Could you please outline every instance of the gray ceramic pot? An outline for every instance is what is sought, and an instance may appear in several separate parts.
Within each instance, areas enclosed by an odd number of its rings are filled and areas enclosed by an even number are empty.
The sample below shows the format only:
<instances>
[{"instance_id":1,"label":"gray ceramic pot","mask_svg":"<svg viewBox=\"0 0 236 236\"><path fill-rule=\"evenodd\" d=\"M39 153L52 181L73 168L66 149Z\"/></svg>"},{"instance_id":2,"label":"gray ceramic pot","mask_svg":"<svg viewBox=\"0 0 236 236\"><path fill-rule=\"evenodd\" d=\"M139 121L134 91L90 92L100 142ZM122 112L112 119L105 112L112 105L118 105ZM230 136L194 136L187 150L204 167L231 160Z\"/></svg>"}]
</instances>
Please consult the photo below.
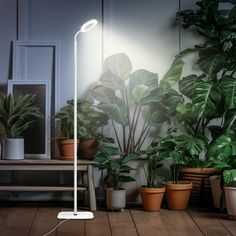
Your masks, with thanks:
<instances>
[{"instance_id":1,"label":"gray ceramic pot","mask_svg":"<svg viewBox=\"0 0 236 236\"><path fill-rule=\"evenodd\" d=\"M9 160L20 160L24 159L24 139L5 139L3 143L3 152L2 159Z\"/></svg>"}]
</instances>

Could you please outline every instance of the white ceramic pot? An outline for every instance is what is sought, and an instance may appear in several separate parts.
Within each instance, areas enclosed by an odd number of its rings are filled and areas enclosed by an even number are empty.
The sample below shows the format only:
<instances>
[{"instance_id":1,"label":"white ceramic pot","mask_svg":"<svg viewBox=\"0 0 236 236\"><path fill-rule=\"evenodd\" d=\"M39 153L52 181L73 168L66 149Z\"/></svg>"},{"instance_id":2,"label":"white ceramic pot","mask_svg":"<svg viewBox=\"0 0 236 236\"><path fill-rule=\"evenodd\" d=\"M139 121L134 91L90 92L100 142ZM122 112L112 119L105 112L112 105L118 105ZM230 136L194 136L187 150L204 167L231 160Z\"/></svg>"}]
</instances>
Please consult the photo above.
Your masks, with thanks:
<instances>
[{"instance_id":1,"label":"white ceramic pot","mask_svg":"<svg viewBox=\"0 0 236 236\"><path fill-rule=\"evenodd\" d=\"M24 159L24 139L5 139L3 143L3 154L2 158L6 160L20 160Z\"/></svg>"},{"instance_id":2,"label":"white ceramic pot","mask_svg":"<svg viewBox=\"0 0 236 236\"><path fill-rule=\"evenodd\" d=\"M113 188L108 188L106 191L106 202L107 208L111 209L112 210L123 210L125 208L126 204L126 193L125 189L114 190Z\"/></svg>"},{"instance_id":3,"label":"white ceramic pot","mask_svg":"<svg viewBox=\"0 0 236 236\"><path fill-rule=\"evenodd\" d=\"M220 187L220 176L218 175L214 175L209 178L210 179L210 183L212 192L213 203L214 207L219 208L220 208L220 202L221 196L223 193L223 192Z\"/></svg>"},{"instance_id":4,"label":"white ceramic pot","mask_svg":"<svg viewBox=\"0 0 236 236\"><path fill-rule=\"evenodd\" d=\"M229 218L232 219L236 220L236 187L224 187L226 201L226 205Z\"/></svg>"}]
</instances>

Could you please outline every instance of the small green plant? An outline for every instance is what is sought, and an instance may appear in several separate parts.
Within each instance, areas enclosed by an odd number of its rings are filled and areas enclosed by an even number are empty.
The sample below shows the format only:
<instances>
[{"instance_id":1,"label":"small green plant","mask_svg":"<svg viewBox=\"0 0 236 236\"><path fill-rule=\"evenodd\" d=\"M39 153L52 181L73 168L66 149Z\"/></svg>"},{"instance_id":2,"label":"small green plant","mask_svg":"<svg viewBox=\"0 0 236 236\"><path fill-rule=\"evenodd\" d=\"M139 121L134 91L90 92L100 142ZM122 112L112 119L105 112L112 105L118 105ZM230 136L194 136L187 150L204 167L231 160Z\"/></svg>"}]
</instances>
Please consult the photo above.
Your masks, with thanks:
<instances>
[{"instance_id":1,"label":"small green plant","mask_svg":"<svg viewBox=\"0 0 236 236\"><path fill-rule=\"evenodd\" d=\"M77 136L81 141L96 137L101 136L97 129L107 124L108 117L105 114L94 109L92 101L88 99L79 99L77 102L77 128L78 126L77 132ZM62 108L60 112L56 114L55 118L56 122L60 129L62 133L62 139L73 139L74 133L74 103L73 99L67 101L67 105Z\"/></svg>"},{"instance_id":2,"label":"small green plant","mask_svg":"<svg viewBox=\"0 0 236 236\"><path fill-rule=\"evenodd\" d=\"M101 170L105 170L107 171L107 175L105 179L106 185L113 188L118 191L121 187L122 183L127 182L135 181L135 179L129 175L133 169L128 163L129 161L138 159L138 156L134 154L127 155L123 155L119 150L118 148L111 145L104 144L100 146L100 151L96 156L94 160L96 162L96 166Z\"/></svg>"},{"instance_id":3,"label":"small green plant","mask_svg":"<svg viewBox=\"0 0 236 236\"><path fill-rule=\"evenodd\" d=\"M56 114L55 119L57 125L61 131L62 132L61 137L61 139L73 139L74 133L74 109L73 100L68 100L67 103L68 104L64 107Z\"/></svg>"},{"instance_id":4,"label":"small green plant","mask_svg":"<svg viewBox=\"0 0 236 236\"><path fill-rule=\"evenodd\" d=\"M8 95L2 98L2 100L0 104L0 115L1 131L5 133L4 134L6 138L22 138L23 136L24 131L30 127L35 121L33 119L36 117L42 117L41 112L40 114L39 108L34 105L35 97L35 95L27 94L23 96L21 96L16 99L15 100L11 94Z\"/></svg>"}]
</instances>

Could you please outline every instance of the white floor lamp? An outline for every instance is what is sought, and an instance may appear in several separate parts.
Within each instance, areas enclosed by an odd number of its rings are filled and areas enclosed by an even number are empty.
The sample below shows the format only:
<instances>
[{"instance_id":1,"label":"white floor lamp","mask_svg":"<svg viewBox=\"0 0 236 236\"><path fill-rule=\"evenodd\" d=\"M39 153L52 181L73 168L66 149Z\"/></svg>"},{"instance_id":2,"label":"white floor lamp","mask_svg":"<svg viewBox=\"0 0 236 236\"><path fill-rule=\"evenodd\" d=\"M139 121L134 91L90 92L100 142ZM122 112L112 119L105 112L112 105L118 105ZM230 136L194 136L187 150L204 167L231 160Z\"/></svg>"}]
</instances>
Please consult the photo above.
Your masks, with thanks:
<instances>
[{"instance_id":1,"label":"white floor lamp","mask_svg":"<svg viewBox=\"0 0 236 236\"><path fill-rule=\"evenodd\" d=\"M77 38L80 32L84 33L89 31L94 28L97 24L97 20L93 19L86 22L82 25L80 29L74 36L74 211L62 212L61 212L57 215L58 219L90 219L94 218L93 212L89 212L83 211L78 212L77 207L77 78L78 74L77 55Z\"/></svg>"}]
</instances>

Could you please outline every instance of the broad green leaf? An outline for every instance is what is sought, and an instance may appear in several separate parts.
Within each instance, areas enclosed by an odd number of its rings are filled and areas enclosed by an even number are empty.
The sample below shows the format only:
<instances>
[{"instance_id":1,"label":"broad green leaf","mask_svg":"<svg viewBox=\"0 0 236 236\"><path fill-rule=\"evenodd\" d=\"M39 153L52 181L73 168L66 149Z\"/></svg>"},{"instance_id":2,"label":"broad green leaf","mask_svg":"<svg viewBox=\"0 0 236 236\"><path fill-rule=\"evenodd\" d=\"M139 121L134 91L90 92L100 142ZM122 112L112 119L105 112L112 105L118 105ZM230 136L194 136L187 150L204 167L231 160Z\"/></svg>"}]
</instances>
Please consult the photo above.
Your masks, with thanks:
<instances>
[{"instance_id":1,"label":"broad green leaf","mask_svg":"<svg viewBox=\"0 0 236 236\"><path fill-rule=\"evenodd\" d=\"M206 144L205 140L201 139L202 138L188 136L184 135L181 135L176 137L176 141L180 142L180 149L184 149L188 151L192 156L198 155L203 151L205 150Z\"/></svg>"},{"instance_id":2,"label":"broad green leaf","mask_svg":"<svg viewBox=\"0 0 236 236\"><path fill-rule=\"evenodd\" d=\"M199 82L196 84L195 91L195 95L193 98L193 103L195 104L196 110L194 111L198 112L199 117L200 116L213 117L217 117L218 113L218 105L220 104L221 98L221 92L218 86L210 83L204 82Z\"/></svg>"},{"instance_id":3,"label":"broad green leaf","mask_svg":"<svg viewBox=\"0 0 236 236\"><path fill-rule=\"evenodd\" d=\"M213 144L211 146L208 151L207 156L209 158L215 158L219 156L219 155L228 156L232 155L236 155L236 143L235 139L234 139L230 136L225 135L221 135L221 136L217 138Z\"/></svg>"},{"instance_id":4,"label":"broad green leaf","mask_svg":"<svg viewBox=\"0 0 236 236\"><path fill-rule=\"evenodd\" d=\"M166 110L164 114L164 111L156 111L152 113L149 120L151 124L155 124L162 123L166 121L169 121L169 112L168 114Z\"/></svg>"},{"instance_id":5,"label":"broad green leaf","mask_svg":"<svg viewBox=\"0 0 236 236\"><path fill-rule=\"evenodd\" d=\"M103 71L105 71L110 70L112 74L117 76L123 79L124 80L128 78L132 70L132 66L131 62L129 58L126 54L122 53L118 54L116 54L109 57L104 61L104 66Z\"/></svg>"},{"instance_id":6,"label":"broad green leaf","mask_svg":"<svg viewBox=\"0 0 236 236\"><path fill-rule=\"evenodd\" d=\"M165 75L163 79L163 80L167 82L172 86L178 83L181 77L182 73L182 71L184 63L182 59L178 57L173 61L173 62L170 68L166 74Z\"/></svg>"},{"instance_id":7,"label":"broad green leaf","mask_svg":"<svg viewBox=\"0 0 236 236\"><path fill-rule=\"evenodd\" d=\"M143 85L147 87L149 90L150 91L155 90L158 86L158 75L155 73L153 73L143 69L139 69L141 70L137 70L130 75L130 87L131 91L136 87L139 85Z\"/></svg>"},{"instance_id":8,"label":"broad green leaf","mask_svg":"<svg viewBox=\"0 0 236 236\"><path fill-rule=\"evenodd\" d=\"M236 181L236 170L234 169L232 170L226 170L223 172L223 176L224 184L227 185L231 183L232 182Z\"/></svg>"},{"instance_id":9,"label":"broad green leaf","mask_svg":"<svg viewBox=\"0 0 236 236\"><path fill-rule=\"evenodd\" d=\"M170 88L163 97L162 100L162 104L168 108L172 116L173 115L176 113L176 108L178 104L183 103L184 100L183 99L182 95L180 94L175 90Z\"/></svg>"},{"instance_id":10,"label":"broad green leaf","mask_svg":"<svg viewBox=\"0 0 236 236\"><path fill-rule=\"evenodd\" d=\"M138 85L132 89L132 97L136 104L137 103L139 104L143 98L144 98L150 94L150 91L147 86L143 85L144 84L140 84Z\"/></svg>"},{"instance_id":11,"label":"broad green leaf","mask_svg":"<svg viewBox=\"0 0 236 236\"><path fill-rule=\"evenodd\" d=\"M178 104L176 108L177 112L181 115L182 118L187 119L192 117L193 107L194 106L190 103L185 104L179 103L181 104Z\"/></svg>"},{"instance_id":12,"label":"broad green leaf","mask_svg":"<svg viewBox=\"0 0 236 236\"><path fill-rule=\"evenodd\" d=\"M170 117L170 115L167 109L164 107L159 103L154 103L152 106L152 108L150 113L151 113L149 120L152 123L150 124L155 124L162 123L166 121L169 121Z\"/></svg>"},{"instance_id":13,"label":"broad green leaf","mask_svg":"<svg viewBox=\"0 0 236 236\"><path fill-rule=\"evenodd\" d=\"M221 52L214 48L206 48L208 49L203 49L199 51L199 55L198 64L201 70L202 69L205 73L209 74L212 73L216 73L220 71L224 66L226 62L226 60L225 55L221 53Z\"/></svg>"},{"instance_id":14,"label":"broad green leaf","mask_svg":"<svg viewBox=\"0 0 236 236\"><path fill-rule=\"evenodd\" d=\"M127 155L123 158L122 163L125 164L130 161L132 160L136 160L140 157L138 155L134 154L129 154Z\"/></svg>"},{"instance_id":15,"label":"broad green leaf","mask_svg":"<svg viewBox=\"0 0 236 236\"><path fill-rule=\"evenodd\" d=\"M226 101L225 105L227 109L236 108L236 80L230 77L223 77L221 81L220 85L222 92L226 100Z\"/></svg>"},{"instance_id":16,"label":"broad green leaf","mask_svg":"<svg viewBox=\"0 0 236 236\"><path fill-rule=\"evenodd\" d=\"M224 131L225 129L227 133L228 131L229 133L230 129L234 128L235 130L236 126L236 109L231 109L227 111L225 115L224 124L223 129L224 127Z\"/></svg>"},{"instance_id":17,"label":"broad green leaf","mask_svg":"<svg viewBox=\"0 0 236 236\"><path fill-rule=\"evenodd\" d=\"M183 158L182 154L176 151L172 151L171 153L170 151L170 156L172 157L175 162L176 163L180 163L183 159Z\"/></svg>"},{"instance_id":18,"label":"broad green leaf","mask_svg":"<svg viewBox=\"0 0 236 236\"><path fill-rule=\"evenodd\" d=\"M120 77L115 75L109 70L105 71L100 77L100 81L103 86L109 88L113 90L123 90L125 86L124 81Z\"/></svg>"},{"instance_id":19,"label":"broad green leaf","mask_svg":"<svg viewBox=\"0 0 236 236\"><path fill-rule=\"evenodd\" d=\"M124 126L127 126L128 124L128 119L127 108L125 104L122 100L117 97L110 102L112 103L99 103L97 107L107 114L109 118L110 118L116 122Z\"/></svg>"},{"instance_id":20,"label":"broad green leaf","mask_svg":"<svg viewBox=\"0 0 236 236\"><path fill-rule=\"evenodd\" d=\"M115 95L114 91L108 88L106 88L100 85L97 86L91 90L91 93L94 98L98 101L104 103L110 103L112 99L113 99Z\"/></svg>"},{"instance_id":21,"label":"broad green leaf","mask_svg":"<svg viewBox=\"0 0 236 236\"><path fill-rule=\"evenodd\" d=\"M191 99L193 98L194 93L195 89L195 85L198 80L198 76L194 74L190 75L182 78L183 79L179 81L179 91L184 95Z\"/></svg>"},{"instance_id":22,"label":"broad green leaf","mask_svg":"<svg viewBox=\"0 0 236 236\"><path fill-rule=\"evenodd\" d=\"M160 102L162 98L163 93L162 92L160 88L156 88L156 89L150 92L149 95L148 95L141 99L141 103L144 104L149 104L153 102Z\"/></svg>"},{"instance_id":23,"label":"broad green leaf","mask_svg":"<svg viewBox=\"0 0 236 236\"><path fill-rule=\"evenodd\" d=\"M126 182L132 182L136 180L132 177L130 176L128 176L120 175L119 177L119 181L123 183Z\"/></svg>"}]
</instances>

